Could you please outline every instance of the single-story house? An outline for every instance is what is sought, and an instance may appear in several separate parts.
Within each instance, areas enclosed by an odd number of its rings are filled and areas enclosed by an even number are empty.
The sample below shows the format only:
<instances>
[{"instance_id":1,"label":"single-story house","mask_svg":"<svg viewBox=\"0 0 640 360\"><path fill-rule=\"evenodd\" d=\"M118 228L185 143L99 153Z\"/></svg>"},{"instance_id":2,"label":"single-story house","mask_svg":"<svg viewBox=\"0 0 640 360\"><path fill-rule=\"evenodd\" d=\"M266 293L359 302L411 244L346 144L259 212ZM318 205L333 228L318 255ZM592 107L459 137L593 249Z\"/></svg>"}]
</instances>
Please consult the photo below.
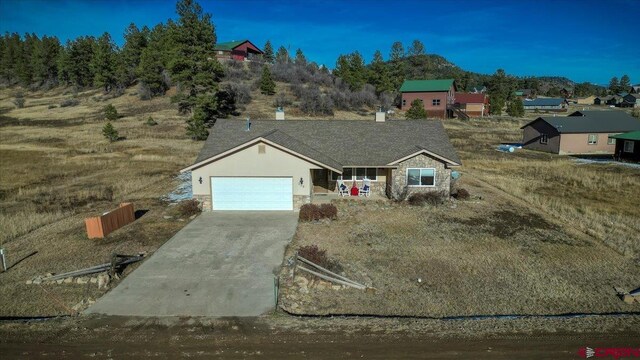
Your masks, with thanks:
<instances>
[{"instance_id":1,"label":"single-story house","mask_svg":"<svg viewBox=\"0 0 640 360\"><path fill-rule=\"evenodd\" d=\"M519 89L514 92L514 95L522 99L532 98L534 95L534 93L532 89Z\"/></svg>"},{"instance_id":2,"label":"single-story house","mask_svg":"<svg viewBox=\"0 0 640 360\"><path fill-rule=\"evenodd\" d=\"M566 111L566 103L565 99L561 98L539 98L531 100L524 99L523 104L525 111L529 110L530 111L534 110L551 111L557 112Z\"/></svg>"},{"instance_id":3,"label":"single-story house","mask_svg":"<svg viewBox=\"0 0 640 360\"><path fill-rule=\"evenodd\" d=\"M351 120L255 120L251 122L223 119L217 121L194 164L180 171L191 171L193 197L199 201L205 210L293 210L310 201L317 194L338 192L338 184L343 183L350 188L354 183L360 189L367 178L372 193L391 197L398 192L450 192L451 167L461 166L461 162L440 121L432 120L406 120L386 121L378 116L375 121Z\"/></svg>"},{"instance_id":4,"label":"single-story house","mask_svg":"<svg viewBox=\"0 0 640 360\"><path fill-rule=\"evenodd\" d=\"M632 85L631 88L630 92L633 93L640 93L640 84L635 84L637 85Z\"/></svg>"},{"instance_id":5,"label":"single-story house","mask_svg":"<svg viewBox=\"0 0 640 360\"><path fill-rule=\"evenodd\" d=\"M454 101L457 88L453 79L441 79L439 80L405 80L400 89L401 95L401 110L407 111L414 100L419 99L422 103L429 117L448 118L453 118L453 112L452 106Z\"/></svg>"},{"instance_id":6,"label":"single-story house","mask_svg":"<svg viewBox=\"0 0 640 360\"><path fill-rule=\"evenodd\" d=\"M566 155L571 154L614 154L616 146L615 138L608 138L612 135L633 131L640 130L640 121L625 112L613 110L609 111L577 111L565 117L539 117L523 126L523 148Z\"/></svg>"},{"instance_id":7,"label":"single-story house","mask_svg":"<svg viewBox=\"0 0 640 360\"><path fill-rule=\"evenodd\" d=\"M592 95L591 96L583 97L579 97L574 100L576 100L576 104L583 105L593 105L596 98L596 96Z\"/></svg>"},{"instance_id":8,"label":"single-story house","mask_svg":"<svg viewBox=\"0 0 640 360\"><path fill-rule=\"evenodd\" d=\"M616 159L621 160L627 160L636 162L640 162L640 131L634 131L616 135L610 136L610 138L615 140L616 144L615 151L614 155Z\"/></svg>"},{"instance_id":9,"label":"single-story house","mask_svg":"<svg viewBox=\"0 0 640 360\"><path fill-rule=\"evenodd\" d=\"M251 60L262 56L263 52L256 46L248 40L225 42L216 44L214 48L216 58L221 59L231 59L240 61Z\"/></svg>"},{"instance_id":10,"label":"single-story house","mask_svg":"<svg viewBox=\"0 0 640 360\"><path fill-rule=\"evenodd\" d=\"M628 94L623 97L623 102L619 105L622 107L640 107L640 94L634 93L630 93L632 94Z\"/></svg>"},{"instance_id":11,"label":"single-story house","mask_svg":"<svg viewBox=\"0 0 640 360\"><path fill-rule=\"evenodd\" d=\"M604 105L613 97L609 95L607 96L599 96L595 98L593 104L596 105Z\"/></svg>"},{"instance_id":12,"label":"single-story house","mask_svg":"<svg viewBox=\"0 0 640 360\"><path fill-rule=\"evenodd\" d=\"M574 89L571 87L562 87L564 88L560 89L561 94L566 98L569 98L573 96Z\"/></svg>"},{"instance_id":13,"label":"single-story house","mask_svg":"<svg viewBox=\"0 0 640 360\"><path fill-rule=\"evenodd\" d=\"M481 93L456 93L454 103L454 107L458 109L466 114L471 117L481 117L489 115L489 98L487 94Z\"/></svg>"},{"instance_id":14,"label":"single-story house","mask_svg":"<svg viewBox=\"0 0 640 360\"><path fill-rule=\"evenodd\" d=\"M615 94L617 95L612 95L606 100L606 104L609 105L620 106L624 100L623 96L619 95Z\"/></svg>"}]
</instances>

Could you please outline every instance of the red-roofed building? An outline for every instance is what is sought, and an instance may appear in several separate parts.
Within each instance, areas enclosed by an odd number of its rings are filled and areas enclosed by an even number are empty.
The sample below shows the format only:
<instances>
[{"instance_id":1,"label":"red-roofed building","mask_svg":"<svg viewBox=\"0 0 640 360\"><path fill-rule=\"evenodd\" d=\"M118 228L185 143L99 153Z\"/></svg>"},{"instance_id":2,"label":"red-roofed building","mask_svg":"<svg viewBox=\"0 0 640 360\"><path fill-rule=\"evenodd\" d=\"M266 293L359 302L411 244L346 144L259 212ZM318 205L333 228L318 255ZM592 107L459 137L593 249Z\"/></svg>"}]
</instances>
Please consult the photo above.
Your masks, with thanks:
<instances>
[{"instance_id":1,"label":"red-roofed building","mask_svg":"<svg viewBox=\"0 0 640 360\"><path fill-rule=\"evenodd\" d=\"M248 40L241 40L239 41L235 41L220 43L216 44L214 48L216 57L219 59L231 59L240 61L251 60L262 56L263 52Z\"/></svg>"},{"instance_id":2,"label":"red-roofed building","mask_svg":"<svg viewBox=\"0 0 640 360\"><path fill-rule=\"evenodd\" d=\"M481 117L489 115L489 98L487 94L481 93L455 93L454 107L465 113L470 117Z\"/></svg>"}]
</instances>

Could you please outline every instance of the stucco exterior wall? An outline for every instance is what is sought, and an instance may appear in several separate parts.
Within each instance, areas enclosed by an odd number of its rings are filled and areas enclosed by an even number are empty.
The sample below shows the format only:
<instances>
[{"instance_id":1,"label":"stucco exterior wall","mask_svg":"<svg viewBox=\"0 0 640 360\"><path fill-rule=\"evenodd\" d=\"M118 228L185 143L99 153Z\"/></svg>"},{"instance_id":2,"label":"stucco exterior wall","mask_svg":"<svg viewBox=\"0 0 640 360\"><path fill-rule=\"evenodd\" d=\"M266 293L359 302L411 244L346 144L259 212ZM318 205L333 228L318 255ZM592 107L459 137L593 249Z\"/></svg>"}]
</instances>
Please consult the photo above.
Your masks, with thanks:
<instances>
[{"instance_id":1,"label":"stucco exterior wall","mask_svg":"<svg viewBox=\"0 0 640 360\"><path fill-rule=\"evenodd\" d=\"M439 160L426 155L419 155L399 163L397 169L392 169L391 180L392 180L389 184L390 188L402 189L407 186L407 169L412 168L435 168L435 181L434 186L430 187L421 186L417 187L411 186L407 187L408 192L409 194L417 192L443 192L448 195L450 192L451 169L447 168L445 164Z\"/></svg>"},{"instance_id":2,"label":"stucco exterior wall","mask_svg":"<svg viewBox=\"0 0 640 360\"><path fill-rule=\"evenodd\" d=\"M293 177L293 196L310 196L312 187L310 176L311 169L318 169L321 167L264 143L265 154L259 154L259 143L251 146L202 167L192 170L192 185L194 197L203 196L211 196L211 177L221 176L230 177ZM303 180L303 184L298 183L301 177ZM198 181L202 177L202 184Z\"/></svg>"},{"instance_id":3,"label":"stucco exterior wall","mask_svg":"<svg viewBox=\"0 0 640 360\"><path fill-rule=\"evenodd\" d=\"M559 154L614 154L615 150L615 144L608 145L608 135L614 135L614 133L599 133L598 136L597 144L593 145L588 144L588 133L573 134L563 133L561 137Z\"/></svg>"}]
</instances>

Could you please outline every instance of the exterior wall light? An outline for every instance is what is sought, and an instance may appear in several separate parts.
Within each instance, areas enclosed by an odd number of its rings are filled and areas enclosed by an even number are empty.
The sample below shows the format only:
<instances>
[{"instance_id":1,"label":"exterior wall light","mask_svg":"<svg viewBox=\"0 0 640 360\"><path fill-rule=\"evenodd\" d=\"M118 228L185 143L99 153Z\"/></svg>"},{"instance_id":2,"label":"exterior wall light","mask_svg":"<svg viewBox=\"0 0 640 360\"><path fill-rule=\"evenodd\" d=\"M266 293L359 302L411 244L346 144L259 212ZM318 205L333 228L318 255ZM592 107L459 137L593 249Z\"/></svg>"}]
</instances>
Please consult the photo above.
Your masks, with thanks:
<instances>
[{"instance_id":1,"label":"exterior wall light","mask_svg":"<svg viewBox=\"0 0 640 360\"><path fill-rule=\"evenodd\" d=\"M201 185L203 182L202 176L201 178L200 176L198 180Z\"/></svg>"},{"instance_id":2,"label":"exterior wall light","mask_svg":"<svg viewBox=\"0 0 640 360\"><path fill-rule=\"evenodd\" d=\"M303 186L304 182L302 176L299 181L300 186Z\"/></svg>"}]
</instances>

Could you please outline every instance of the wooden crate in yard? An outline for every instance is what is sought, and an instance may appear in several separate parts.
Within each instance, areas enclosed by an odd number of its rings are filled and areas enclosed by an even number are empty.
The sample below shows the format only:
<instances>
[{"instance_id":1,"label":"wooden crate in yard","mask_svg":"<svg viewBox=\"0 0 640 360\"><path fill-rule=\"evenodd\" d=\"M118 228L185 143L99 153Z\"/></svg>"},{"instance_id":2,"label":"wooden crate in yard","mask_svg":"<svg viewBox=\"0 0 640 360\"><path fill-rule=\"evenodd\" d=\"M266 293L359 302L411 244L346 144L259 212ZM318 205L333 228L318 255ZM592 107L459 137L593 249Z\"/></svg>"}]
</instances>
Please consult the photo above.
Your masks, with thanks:
<instances>
[{"instance_id":1,"label":"wooden crate in yard","mask_svg":"<svg viewBox=\"0 0 640 360\"><path fill-rule=\"evenodd\" d=\"M107 212L100 216L87 218L85 220L88 238L103 238L112 232L134 221L135 217L133 205L132 203L122 203L117 209Z\"/></svg>"}]
</instances>

